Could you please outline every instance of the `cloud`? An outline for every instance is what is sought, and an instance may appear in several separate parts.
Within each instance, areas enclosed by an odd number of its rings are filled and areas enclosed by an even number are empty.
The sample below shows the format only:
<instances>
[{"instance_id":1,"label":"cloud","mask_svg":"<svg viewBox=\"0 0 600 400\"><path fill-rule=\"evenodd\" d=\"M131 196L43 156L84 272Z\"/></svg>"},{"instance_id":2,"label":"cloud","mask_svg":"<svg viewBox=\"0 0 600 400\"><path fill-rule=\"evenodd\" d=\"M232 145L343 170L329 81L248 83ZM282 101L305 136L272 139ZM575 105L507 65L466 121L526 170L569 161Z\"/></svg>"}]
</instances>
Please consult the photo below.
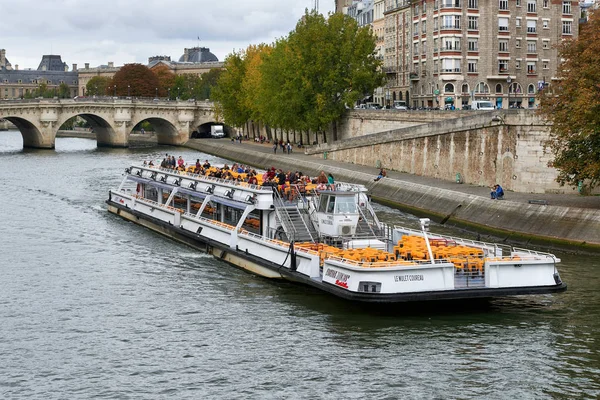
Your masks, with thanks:
<instances>
[{"instance_id":1,"label":"cloud","mask_svg":"<svg viewBox=\"0 0 600 400\"><path fill-rule=\"evenodd\" d=\"M104 1L76 0L18 0L0 0L0 9L7 18L3 18L0 48L7 49L7 56L13 65L19 64L21 68L36 68L43 54L60 54L65 62L96 66L112 61L117 65L133 62L146 63L149 56L168 55L176 61L186 48L199 45L208 47L221 61L232 51L263 42L270 43L292 30L306 9L313 5L313 0L173 0L108 0ZM333 11L335 0L330 0L327 5L321 4L321 12L326 13Z\"/></svg>"}]
</instances>

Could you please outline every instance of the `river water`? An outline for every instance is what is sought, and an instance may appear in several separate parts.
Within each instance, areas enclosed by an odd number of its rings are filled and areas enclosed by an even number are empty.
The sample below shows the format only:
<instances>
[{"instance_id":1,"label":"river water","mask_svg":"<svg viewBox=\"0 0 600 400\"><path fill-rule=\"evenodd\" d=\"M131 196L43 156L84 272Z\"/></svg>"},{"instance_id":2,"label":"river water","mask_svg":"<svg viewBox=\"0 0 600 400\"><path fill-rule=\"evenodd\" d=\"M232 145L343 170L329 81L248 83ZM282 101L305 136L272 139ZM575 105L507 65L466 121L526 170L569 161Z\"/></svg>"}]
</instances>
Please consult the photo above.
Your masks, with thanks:
<instances>
[{"instance_id":1,"label":"river water","mask_svg":"<svg viewBox=\"0 0 600 400\"><path fill-rule=\"evenodd\" d=\"M0 132L0 218L2 222L0 270L0 399L201 399L360 399L484 399L600 398L600 280L597 273L600 263L596 257L562 254L561 275L570 287L565 294L495 300L485 307L457 306L419 310L409 304L390 308L356 306L311 289L253 276L106 212L107 189L118 186L123 170L132 163L174 152L188 160L216 158L177 148L97 149L94 140L57 138L55 150L23 150L19 132ZM385 220L414 225L416 218L378 205Z\"/></svg>"}]
</instances>

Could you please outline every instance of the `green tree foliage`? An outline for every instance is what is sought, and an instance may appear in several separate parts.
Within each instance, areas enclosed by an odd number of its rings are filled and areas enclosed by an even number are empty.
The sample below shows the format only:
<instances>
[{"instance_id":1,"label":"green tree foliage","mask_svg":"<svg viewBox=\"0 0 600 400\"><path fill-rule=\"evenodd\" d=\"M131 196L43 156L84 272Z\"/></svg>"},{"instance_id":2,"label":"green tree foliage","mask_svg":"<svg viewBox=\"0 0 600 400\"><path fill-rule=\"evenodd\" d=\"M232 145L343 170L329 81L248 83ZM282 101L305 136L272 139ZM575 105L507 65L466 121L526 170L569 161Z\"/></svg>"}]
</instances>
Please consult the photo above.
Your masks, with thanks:
<instances>
[{"instance_id":1,"label":"green tree foliage","mask_svg":"<svg viewBox=\"0 0 600 400\"><path fill-rule=\"evenodd\" d=\"M111 79L107 77L101 76L95 76L88 81L86 85L86 96L97 96L106 94L108 89L107 89L111 81Z\"/></svg>"},{"instance_id":2,"label":"green tree foliage","mask_svg":"<svg viewBox=\"0 0 600 400\"><path fill-rule=\"evenodd\" d=\"M246 51L230 55L225 62L225 70L219 78L214 100L219 100L225 122L238 126L250 119L262 122L277 128L316 132L328 129L331 123L338 120L348 107L383 84L383 74L378 71L381 62L374 55L376 40L369 28L359 28L352 18L339 14L330 15L327 19L316 12L307 12L287 38L280 39L272 46L250 46Z\"/></svg>"},{"instance_id":3,"label":"green tree foliage","mask_svg":"<svg viewBox=\"0 0 600 400\"><path fill-rule=\"evenodd\" d=\"M250 110L243 105L243 100L240 94L242 91L242 84L244 80L246 67L242 54L234 52L227 57L224 63L225 72L219 77L217 86L213 91L213 98L219 103L217 113L222 116L225 122L234 126L241 126L247 122L250 118Z\"/></svg>"},{"instance_id":4,"label":"green tree foliage","mask_svg":"<svg viewBox=\"0 0 600 400\"><path fill-rule=\"evenodd\" d=\"M559 50L563 62L559 68L560 80L553 84L548 91L540 93L540 111L551 123L551 139L548 144L554 156L553 166L559 170L557 180L561 185L576 186L581 182L590 189L600 184L600 11L591 13L589 21L582 28L578 38L563 42Z\"/></svg>"},{"instance_id":5,"label":"green tree foliage","mask_svg":"<svg viewBox=\"0 0 600 400\"><path fill-rule=\"evenodd\" d=\"M61 98L70 98L71 96L71 90L68 84L67 84L63 82L63 83L60 84L58 88L58 97Z\"/></svg>"},{"instance_id":6,"label":"green tree foliage","mask_svg":"<svg viewBox=\"0 0 600 400\"><path fill-rule=\"evenodd\" d=\"M48 85L45 83L40 83L37 88L29 92L24 94L24 98L29 98L27 99L43 97L44 98L53 98L55 95L55 89L53 88L48 88Z\"/></svg>"},{"instance_id":7,"label":"green tree foliage","mask_svg":"<svg viewBox=\"0 0 600 400\"><path fill-rule=\"evenodd\" d=\"M141 64L126 64L114 75L107 88L107 95L125 96L129 95L135 97L152 97L156 96L160 84L158 77L148 67Z\"/></svg>"},{"instance_id":8,"label":"green tree foliage","mask_svg":"<svg viewBox=\"0 0 600 400\"><path fill-rule=\"evenodd\" d=\"M201 75L199 85L194 92L194 96L196 99L203 100L207 99L212 100L212 90L217 84L218 79L222 72L222 70L218 68L214 68Z\"/></svg>"},{"instance_id":9,"label":"green tree foliage","mask_svg":"<svg viewBox=\"0 0 600 400\"><path fill-rule=\"evenodd\" d=\"M172 87L170 91L171 98L178 98L182 100L195 99L199 99L198 95L200 90L201 83L201 79L199 76L192 74L184 74L176 76Z\"/></svg>"}]
</instances>

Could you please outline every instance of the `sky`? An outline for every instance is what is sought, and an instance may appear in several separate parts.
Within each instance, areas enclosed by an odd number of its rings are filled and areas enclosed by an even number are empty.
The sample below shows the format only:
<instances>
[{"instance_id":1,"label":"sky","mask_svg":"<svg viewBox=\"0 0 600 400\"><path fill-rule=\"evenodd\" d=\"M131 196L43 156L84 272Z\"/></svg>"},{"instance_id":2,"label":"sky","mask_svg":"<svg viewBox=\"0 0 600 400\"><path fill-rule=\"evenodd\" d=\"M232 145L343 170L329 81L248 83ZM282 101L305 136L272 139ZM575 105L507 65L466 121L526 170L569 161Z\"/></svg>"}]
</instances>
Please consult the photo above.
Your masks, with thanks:
<instances>
[{"instance_id":1,"label":"sky","mask_svg":"<svg viewBox=\"0 0 600 400\"><path fill-rule=\"evenodd\" d=\"M5 49L7 58L13 66L19 65L19 69L37 69L43 54L61 55L71 71L74 62L80 69L88 62L92 68L113 61L116 67L128 63L138 63L147 64L149 56L168 55L176 62L186 48L199 46L208 47L222 62L232 51L246 48L249 44L271 43L290 32L304 13L305 8L314 8L315 0L0 0L0 49ZM318 0L320 13L326 14L335 10L335 0Z\"/></svg>"}]
</instances>

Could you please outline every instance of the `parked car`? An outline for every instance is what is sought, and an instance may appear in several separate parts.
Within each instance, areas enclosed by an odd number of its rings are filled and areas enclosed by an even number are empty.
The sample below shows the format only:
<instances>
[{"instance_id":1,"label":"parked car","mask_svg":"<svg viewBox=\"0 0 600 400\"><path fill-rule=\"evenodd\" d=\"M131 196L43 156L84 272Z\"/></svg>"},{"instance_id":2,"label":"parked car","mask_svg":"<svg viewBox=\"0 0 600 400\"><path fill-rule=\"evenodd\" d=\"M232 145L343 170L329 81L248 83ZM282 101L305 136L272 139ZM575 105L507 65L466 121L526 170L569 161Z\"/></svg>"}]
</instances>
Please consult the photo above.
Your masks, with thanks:
<instances>
[{"instance_id":1,"label":"parked car","mask_svg":"<svg viewBox=\"0 0 600 400\"><path fill-rule=\"evenodd\" d=\"M408 108L405 101L399 100L395 100L394 103L394 108L398 110L408 111Z\"/></svg>"},{"instance_id":2,"label":"parked car","mask_svg":"<svg viewBox=\"0 0 600 400\"><path fill-rule=\"evenodd\" d=\"M494 110L495 108L491 101L473 101L471 106L473 110Z\"/></svg>"}]
</instances>

